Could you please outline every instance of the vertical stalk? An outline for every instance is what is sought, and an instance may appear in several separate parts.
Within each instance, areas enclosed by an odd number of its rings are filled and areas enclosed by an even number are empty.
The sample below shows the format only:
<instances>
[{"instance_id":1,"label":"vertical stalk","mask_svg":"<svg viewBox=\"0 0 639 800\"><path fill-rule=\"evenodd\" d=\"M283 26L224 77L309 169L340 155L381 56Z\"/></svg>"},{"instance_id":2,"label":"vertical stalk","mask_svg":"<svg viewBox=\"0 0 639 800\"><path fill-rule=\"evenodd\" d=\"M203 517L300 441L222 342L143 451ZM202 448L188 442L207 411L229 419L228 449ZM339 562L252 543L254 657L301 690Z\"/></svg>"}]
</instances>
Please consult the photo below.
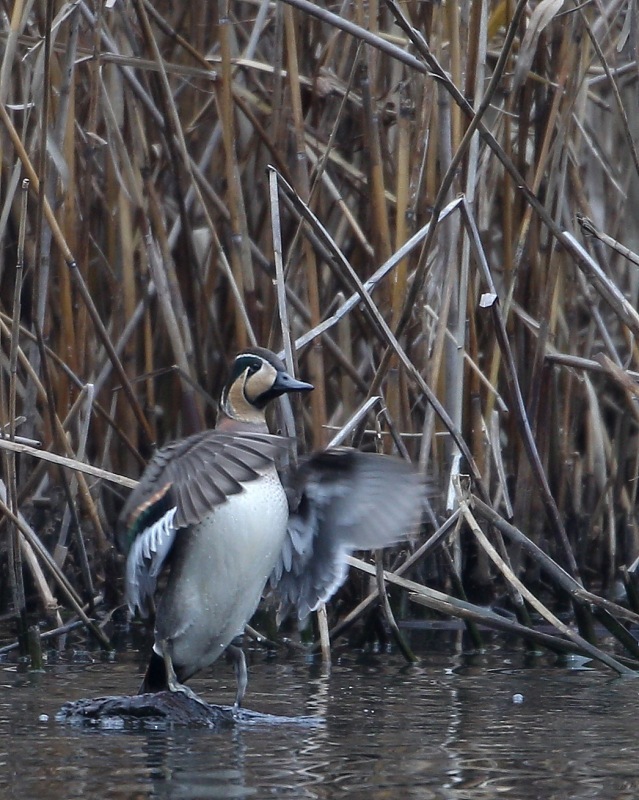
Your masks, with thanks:
<instances>
[{"instance_id":1,"label":"vertical stalk","mask_svg":"<svg viewBox=\"0 0 639 800\"><path fill-rule=\"evenodd\" d=\"M32 312L36 329L43 330L45 326L49 280L51 242L52 238L51 231L44 225L47 179L47 143L49 120L50 82L51 30L54 4L53 0L46 0L45 9L45 19L42 88L42 100L39 117L40 136L38 144L36 172L40 188L37 198L35 229L34 286L32 301ZM35 416L35 390L30 386L25 401L25 414L30 425ZM30 346L30 358L37 374L39 371L40 349L36 341ZM31 189L36 189L33 179Z\"/></svg>"},{"instance_id":2,"label":"vertical stalk","mask_svg":"<svg viewBox=\"0 0 639 800\"><path fill-rule=\"evenodd\" d=\"M459 87L463 85L462 77L463 71L460 36L461 21L460 16L460 2L452 2L443 5L447 16L449 33L450 63L451 78L454 84ZM458 104L453 104L451 110L451 145L453 152L458 148L461 140L461 111Z\"/></svg>"},{"instance_id":3,"label":"vertical stalk","mask_svg":"<svg viewBox=\"0 0 639 800\"><path fill-rule=\"evenodd\" d=\"M412 105L404 82L400 87L400 94L397 138L396 221L395 246L397 250L408 240L408 212L410 197L410 160ZM400 371L398 358L394 355L390 361L389 377L393 378L387 382L386 401L389 413L401 431L404 427L402 408L402 397L406 397L406 388L403 381L403 375ZM400 317L407 286L408 259L404 258L398 264L394 272L391 297L391 325L394 330ZM390 440L386 441L390 448Z\"/></svg>"},{"instance_id":4,"label":"vertical stalk","mask_svg":"<svg viewBox=\"0 0 639 800\"><path fill-rule=\"evenodd\" d=\"M370 70L369 59L362 62L360 77L360 86L362 94L364 119L364 136L365 146L368 152L368 162L372 215L371 226L374 233L372 239L378 263L382 263L388 259L392 252L390 226L386 198L381 145L380 138L378 105L373 94L373 77Z\"/></svg>"},{"instance_id":5,"label":"vertical stalk","mask_svg":"<svg viewBox=\"0 0 639 800\"><path fill-rule=\"evenodd\" d=\"M75 72L77 45L79 35L80 13L78 7L70 15L68 22L69 28L58 94L57 105L52 116L53 122L51 136L55 146L64 154L68 175L60 211L62 227L73 251L77 248L77 233L82 227L78 215L78 205L76 191L76 155L74 143L76 113L75 104ZM77 329L77 316L74 312L74 302L70 276L61 255L56 255L59 307L59 332L55 332L59 338L58 348L75 374L84 374L87 346L85 337ZM63 411L69 402L70 392L69 381L61 375L57 383L56 407ZM59 178L58 171L53 163L48 172L46 184L46 196L52 204L56 201L56 191Z\"/></svg>"},{"instance_id":6,"label":"vertical stalk","mask_svg":"<svg viewBox=\"0 0 639 800\"><path fill-rule=\"evenodd\" d=\"M34 0L16 0L13 4L11 11L11 17L9 30L5 42L5 48L4 53L0 67L0 105L3 105L6 101L9 89L9 83L15 67L15 54L19 36L28 18Z\"/></svg>"},{"instance_id":7,"label":"vertical stalk","mask_svg":"<svg viewBox=\"0 0 639 800\"><path fill-rule=\"evenodd\" d=\"M246 307L254 303L255 284L251 263L247 223L236 153L236 132L233 93L233 67L231 61L231 25L229 7L230 0L220 0L219 26L220 48L222 58L221 85L218 105L221 119L225 154L225 164L229 209L231 221L231 266ZM247 346L247 332L239 315L236 315L236 334L239 349Z\"/></svg>"},{"instance_id":8,"label":"vertical stalk","mask_svg":"<svg viewBox=\"0 0 639 800\"><path fill-rule=\"evenodd\" d=\"M353 333L350 315L345 315L342 320L338 323L338 342L340 349L349 363L354 364L353 341ZM341 387L340 394L343 411L343 418L347 418L355 410L355 398L353 388L353 383L349 376L344 372L341 379ZM343 293L339 292L336 299L339 307L344 304L345 298Z\"/></svg>"},{"instance_id":9,"label":"vertical stalk","mask_svg":"<svg viewBox=\"0 0 639 800\"><path fill-rule=\"evenodd\" d=\"M22 189L20 219L13 301L11 338L9 362L10 377L9 394L9 439L15 441L16 426L17 369L22 290L24 267L24 250L25 244L29 179L23 179ZM25 597L19 529L15 524L9 524L9 565L12 600L18 623L18 639L22 656L28 654L27 635L26 601ZM6 453L6 459L9 502L12 513L18 516L18 498L15 453Z\"/></svg>"},{"instance_id":10,"label":"vertical stalk","mask_svg":"<svg viewBox=\"0 0 639 800\"><path fill-rule=\"evenodd\" d=\"M291 98L291 107L297 164L296 179L298 192L303 201L307 203L310 193L310 186L306 155L304 121L301 98L301 91L294 10L287 5L283 8L286 42L287 60ZM314 341L309 357L311 380L315 387L310 399L313 419L313 447L320 448L326 439L323 427L327 417L322 341L318 338ZM315 252L306 238L303 242L303 257L306 268L306 277L311 325L317 325L320 320L319 280Z\"/></svg>"}]
</instances>

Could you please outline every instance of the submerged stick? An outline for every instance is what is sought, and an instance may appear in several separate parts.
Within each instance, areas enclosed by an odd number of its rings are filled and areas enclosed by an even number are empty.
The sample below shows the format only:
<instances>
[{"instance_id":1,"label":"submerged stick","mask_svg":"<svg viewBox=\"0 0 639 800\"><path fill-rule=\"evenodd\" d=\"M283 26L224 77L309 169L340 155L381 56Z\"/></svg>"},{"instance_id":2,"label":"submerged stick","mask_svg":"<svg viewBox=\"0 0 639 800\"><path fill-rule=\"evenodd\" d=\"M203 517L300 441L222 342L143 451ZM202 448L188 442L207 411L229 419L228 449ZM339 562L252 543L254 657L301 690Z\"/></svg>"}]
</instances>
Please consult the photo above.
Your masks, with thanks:
<instances>
[{"instance_id":1,"label":"submerged stick","mask_svg":"<svg viewBox=\"0 0 639 800\"><path fill-rule=\"evenodd\" d=\"M376 583L383 613L387 623L402 655L408 663L416 663L418 659L411 649L406 638L402 633L396 621L391 608L384 580L383 557L383 551L375 551L376 573Z\"/></svg>"},{"instance_id":2,"label":"submerged stick","mask_svg":"<svg viewBox=\"0 0 639 800\"><path fill-rule=\"evenodd\" d=\"M510 620L489 609L468 603L418 583L400 577L391 572L384 571L384 579L388 582L394 584L410 592L409 599L448 616L470 620L494 629L516 634L558 652L578 653L600 661L600 655L607 656L584 640L580 642L545 633ZM370 575L375 575L375 567L350 555L347 560L350 565ZM615 662L615 671L626 676L638 676L636 671L613 659L608 659ZM637 662L628 662L634 665Z\"/></svg>"}]
</instances>

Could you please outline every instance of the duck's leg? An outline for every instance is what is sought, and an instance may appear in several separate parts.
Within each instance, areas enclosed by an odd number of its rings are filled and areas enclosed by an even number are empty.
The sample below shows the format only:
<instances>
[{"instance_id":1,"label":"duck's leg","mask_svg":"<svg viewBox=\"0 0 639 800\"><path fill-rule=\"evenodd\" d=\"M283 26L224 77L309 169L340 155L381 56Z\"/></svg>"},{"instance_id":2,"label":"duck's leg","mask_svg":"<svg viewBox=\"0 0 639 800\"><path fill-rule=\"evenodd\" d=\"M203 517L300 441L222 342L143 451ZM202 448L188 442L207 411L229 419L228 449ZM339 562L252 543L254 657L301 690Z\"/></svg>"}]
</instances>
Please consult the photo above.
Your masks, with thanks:
<instances>
[{"instance_id":1,"label":"duck's leg","mask_svg":"<svg viewBox=\"0 0 639 800\"><path fill-rule=\"evenodd\" d=\"M171 655L171 648L169 640L161 640L159 643L166 670L167 683L167 687L169 691L183 694L190 699L203 705L209 707L192 689L179 681L175 671Z\"/></svg>"},{"instance_id":2,"label":"duck's leg","mask_svg":"<svg viewBox=\"0 0 639 800\"><path fill-rule=\"evenodd\" d=\"M234 709L239 709L246 691L248 680L247 668L245 656L241 647L237 645L231 644L227 646L226 651L233 664L237 683L237 688L236 699L234 705Z\"/></svg>"}]
</instances>

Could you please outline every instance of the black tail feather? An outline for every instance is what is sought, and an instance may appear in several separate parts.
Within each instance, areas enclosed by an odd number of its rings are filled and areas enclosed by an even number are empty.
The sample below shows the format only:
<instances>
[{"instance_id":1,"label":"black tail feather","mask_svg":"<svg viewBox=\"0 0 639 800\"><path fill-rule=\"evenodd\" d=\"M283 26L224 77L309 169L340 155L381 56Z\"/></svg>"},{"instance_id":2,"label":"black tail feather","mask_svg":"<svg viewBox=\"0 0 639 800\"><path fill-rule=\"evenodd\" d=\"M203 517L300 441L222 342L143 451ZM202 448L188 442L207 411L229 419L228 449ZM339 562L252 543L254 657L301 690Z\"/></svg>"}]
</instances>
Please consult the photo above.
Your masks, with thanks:
<instances>
[{"instance_id":1,"label":"black tail feather","mask_svg":"<svg viewBox=\"0 0 639 800\"><path fill-rule=\"evenodd\" d=\"M168 690L168 681L165 662L163 658L153 650L148 664L145 676L139 690L138 694L151 693L155 693Z\"/></svg>"}]
</instances>

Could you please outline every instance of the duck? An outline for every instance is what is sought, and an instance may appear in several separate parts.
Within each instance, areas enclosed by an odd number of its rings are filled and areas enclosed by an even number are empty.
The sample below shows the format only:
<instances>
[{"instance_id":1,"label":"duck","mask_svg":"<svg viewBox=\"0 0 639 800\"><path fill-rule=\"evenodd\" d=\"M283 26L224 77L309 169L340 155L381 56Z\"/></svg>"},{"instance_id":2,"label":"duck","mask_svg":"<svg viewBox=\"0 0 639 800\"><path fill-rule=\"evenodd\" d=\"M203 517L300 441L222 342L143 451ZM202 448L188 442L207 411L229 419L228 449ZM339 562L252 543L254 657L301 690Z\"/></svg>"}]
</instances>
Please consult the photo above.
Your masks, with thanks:
<instances>
[{"instance_id":1,"label":"duck","mask_svg":"<svg viewBox=\"0 0 639 800\"><path fill-rule=\"evenodd\" d=\"M308 393L315 387L290 375L277 355L265 348L247 348L235 356L222 392L216 426L171 443L157 450L124 505L119 520L120 538L128 543L125 584L130 611L146 618L155 611L154 643L139 693L180 692L200 700L184 682L226 654L233 664L237 685L234 708L240 709L248 684L246 660L238 640L259 605L267 585L279 599L278 619L295 609L301 622L337 591L347 576L347 556L355 550L379 548L405 540L414 529L421 515L424 482L416 469L405 459L338 446L310 454L294 466L285 466L292 439L269 432L265 413L270 402L283 394Z\"/></svg>"}]
</instances>

